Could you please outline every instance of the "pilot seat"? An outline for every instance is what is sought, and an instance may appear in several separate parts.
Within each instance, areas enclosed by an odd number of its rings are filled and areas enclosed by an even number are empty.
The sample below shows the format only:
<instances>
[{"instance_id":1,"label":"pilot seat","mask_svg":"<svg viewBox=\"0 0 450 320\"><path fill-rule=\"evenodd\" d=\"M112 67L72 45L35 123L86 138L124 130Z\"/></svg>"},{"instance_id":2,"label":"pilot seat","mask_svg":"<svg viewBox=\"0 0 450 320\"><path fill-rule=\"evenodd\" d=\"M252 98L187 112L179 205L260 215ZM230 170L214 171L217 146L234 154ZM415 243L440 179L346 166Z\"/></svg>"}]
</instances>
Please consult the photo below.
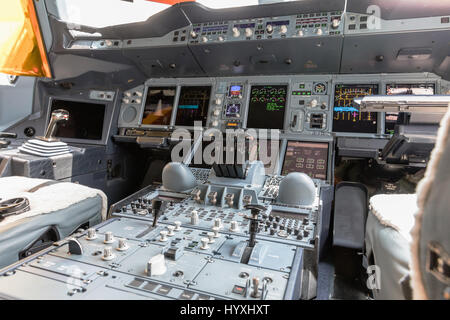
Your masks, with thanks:
<instances>
[{"instance_id":1,"label":"pilot seat","mask_svg":"<svg viewBox=\"0 0 450 320\"><path fill-rule=\"evenodd\" d=\"M0 268L10 264L34 253L71 234L81 227L89 227L97 224L106 218L107 204L107 197L102 191L74 183L17 176L0 178Z\"/></svg>"},{"instance_id":2,"label":"pilot seat","mask_svg":"<svg viewBox=\"0 0 450 320\"><path fill-rule=\"evenodd\" d=\"M365 251L369 266L376 266L369 274L375 272L373 294L375 299L448 299L448 286L450 278L449 269L450 262L449 255L449 236L448 227L450 217L448 209L450 205L450 172L447 167L450 162L450 111L442 119L435 146L430 157L424 178L419 182L415 194L381 194L371 197L365 232Z\"/></svg>"}]
</instances>

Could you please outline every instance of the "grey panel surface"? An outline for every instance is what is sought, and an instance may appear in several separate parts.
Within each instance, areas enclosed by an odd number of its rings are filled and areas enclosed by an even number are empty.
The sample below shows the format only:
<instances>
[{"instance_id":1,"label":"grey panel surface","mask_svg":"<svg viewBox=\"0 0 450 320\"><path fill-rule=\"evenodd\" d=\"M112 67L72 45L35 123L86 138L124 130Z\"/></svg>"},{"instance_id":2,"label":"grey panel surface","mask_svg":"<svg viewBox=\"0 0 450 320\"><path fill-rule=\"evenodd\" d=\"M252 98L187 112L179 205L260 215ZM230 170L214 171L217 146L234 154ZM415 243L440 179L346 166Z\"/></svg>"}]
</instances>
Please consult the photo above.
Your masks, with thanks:
<instances>
[{"instance_id":1,"label":"grey panel surface","mask_svg":"<svg viewBox=\"0 0 450 320\"><path fill-rule=\"evenodd\" d=\"M428 72L437 72L439 67L448 54L448 44L446 40L450 37L450 30L436 30L432 31L422 31L399 33L386 33L361 36L346 36L344 39L344 45L342 55L341 73L378 73L383 72L387 73L419 71ZM414 55L420 55L424 55L424 58L413 58ZM383 56L383 61L377 61L377 56Z\"/></svg>"},{"instance_id":2,"label":"grey panel surface","mask_svg":"<svg viewBox=\"0 0 450 320\"><path fill-rule=\"evenodd\" d=\"M261 42L257 41L236 42L223 44L211 44L191 46L191 49L197 58L202 67L209 76L215 75L219 76L267 74L271 74L275 73L282 74L305 73L338 73L342 44L342 38L338 37L321 37L319 38L291 39L264 41Z\"/></svg>"}]
</instances>

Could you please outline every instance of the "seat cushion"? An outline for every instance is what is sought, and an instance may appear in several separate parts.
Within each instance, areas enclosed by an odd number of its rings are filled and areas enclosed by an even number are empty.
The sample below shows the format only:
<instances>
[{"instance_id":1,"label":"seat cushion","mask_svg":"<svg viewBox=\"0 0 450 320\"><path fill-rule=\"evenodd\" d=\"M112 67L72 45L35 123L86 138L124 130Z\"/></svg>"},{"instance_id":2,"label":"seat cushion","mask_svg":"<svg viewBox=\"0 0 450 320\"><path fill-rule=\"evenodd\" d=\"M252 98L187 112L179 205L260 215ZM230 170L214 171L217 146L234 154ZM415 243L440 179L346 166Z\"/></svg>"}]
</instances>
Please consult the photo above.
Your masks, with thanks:
<instances>
[{"instance_id":1,"label":"seat cushion","mask_svg":"<svg viewBox=\"0 0 450 320\"><path fill-rule=\"evenodd\" d=\"M68 182L61 182L40 188L34 192L29 192L32 188L53 180L31 178L25 177L13 176L9 177L0 178L0 198L3 200L20 197L24 197L28 199L30 203L30 210L22 214L10 216L0 222L0 231L5 228L10 224L14 223L19 220L64 209L87 199L97 197L101 197L103 203L101 215L103 220L106 219L107 207L107 197L101 190L90 188L79 184Z\"/></svg>"},{"instance_id":2,"label":"seat cushion","mask_svg":"<svg viewBox=\"0 0 450 320\"><path fill-rule=\"evenodd\" d=\"M380 288L372 291L376 299L405 299L400 281L409 274L410 264L411 259L410 250L411 239L410 232L414 225L414 216L417 210L416 199L416 194L407 194L403 195L376 195L371 198L369 207L370 209L366 226L366 236L365 240L366 248L366 255L370 258L368 259L377 266Z\"/></svg>"}]
</instances>

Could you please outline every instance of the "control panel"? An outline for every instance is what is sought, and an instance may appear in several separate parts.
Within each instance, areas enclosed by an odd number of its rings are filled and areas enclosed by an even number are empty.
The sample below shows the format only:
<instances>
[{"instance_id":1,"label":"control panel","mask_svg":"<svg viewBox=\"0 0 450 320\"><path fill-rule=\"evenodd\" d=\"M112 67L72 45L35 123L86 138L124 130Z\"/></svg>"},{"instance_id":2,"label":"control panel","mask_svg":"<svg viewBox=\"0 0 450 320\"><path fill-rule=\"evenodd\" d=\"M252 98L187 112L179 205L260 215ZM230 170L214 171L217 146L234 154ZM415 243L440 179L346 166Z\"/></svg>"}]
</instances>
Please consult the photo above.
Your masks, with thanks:
<instances>
[{"instance_id":1,"label":"control panel","mask_svg":"<svg viewBox=\"0 0 450 320\"><path fill-rule=\"evenodd\" d=\"M333 36L342 34L343 30L342 15L341 11L323 12L303 14L273 18L260 18L226 21L217 21L194 24L189 35L189 44L199 44L213 42L220 42L277 39L328 36Z\"/></svg>"},{"instance_id":2,"label":"control panel","mask_svg":"<svg viewBox=\"0 0 450 320\"><path fill-rule=\"evenodd\" d=\"M286 177L280 176L264 176L264 167L259 161L251 164L244 179L218 178L211 169L207 182L197 179L195 188L187 192L175 192L164 187L158 188L150 186L112 206L109 213L110 219L95 227L83 230L30 258L27 263L20 263L1 271L0 282L0 296L29 299L39 297L39 288L45 286L50 293L43 298L82 299L120 299L131 298L160 299L205 300L217 299L268 300L297 299L314 295L314 281L309 283L311 275L305 276L317 261L305 258L311 253L314 257L320 235L319 228L323 207L320 195L323 182L315 181L309 189L312 193L308 203L289 204L281 201L276 195ZM34 283L33 290L19 290L30 281ZM307 290L300 290L304 284Z\"/></svg>"}]
</instances>

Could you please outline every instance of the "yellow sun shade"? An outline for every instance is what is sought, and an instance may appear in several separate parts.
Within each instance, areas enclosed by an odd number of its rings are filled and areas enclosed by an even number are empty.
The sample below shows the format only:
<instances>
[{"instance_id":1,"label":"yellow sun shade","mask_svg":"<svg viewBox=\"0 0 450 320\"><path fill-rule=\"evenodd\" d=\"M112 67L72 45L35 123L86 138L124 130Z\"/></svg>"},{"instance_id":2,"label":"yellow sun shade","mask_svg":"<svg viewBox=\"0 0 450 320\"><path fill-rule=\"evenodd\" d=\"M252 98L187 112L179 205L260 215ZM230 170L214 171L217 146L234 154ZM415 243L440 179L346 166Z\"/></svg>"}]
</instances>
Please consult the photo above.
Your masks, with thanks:
<instances>
[{"instance_id":1,"label":"yellow sun shade","mask_svg":"<svg viewBox=\"0 0 450 320\"><path fill-rule=\"evenodd\" d=\"M0 9L0 72L20 76L52 77L50 68L48 62L45 48L41 34L33 0L9 0L1 2Z\"/></svg>"}]
</instances>

